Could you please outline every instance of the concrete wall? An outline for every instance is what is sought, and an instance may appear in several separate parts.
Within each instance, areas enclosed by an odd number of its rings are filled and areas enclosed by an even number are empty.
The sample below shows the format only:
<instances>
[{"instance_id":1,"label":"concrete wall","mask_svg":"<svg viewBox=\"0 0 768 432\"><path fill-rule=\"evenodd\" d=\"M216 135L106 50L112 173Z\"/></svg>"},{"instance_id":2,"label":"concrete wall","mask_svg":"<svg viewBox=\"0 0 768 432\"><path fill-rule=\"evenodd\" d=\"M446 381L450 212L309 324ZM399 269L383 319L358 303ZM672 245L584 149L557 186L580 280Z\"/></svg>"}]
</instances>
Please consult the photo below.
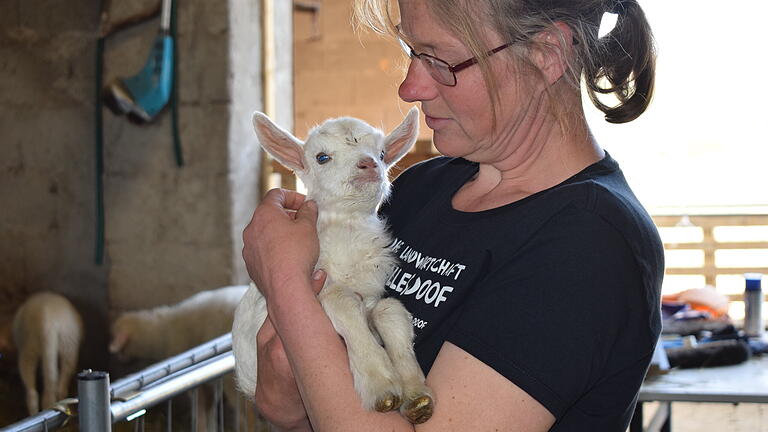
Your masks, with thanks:
<instances>
[{"instance_id":1,"label":"concrete wall","mask_svg":"<svg viewBox=\"0 0 768 432\"><path fill-rule=\"evenodd\" d=\"M106 344L105 324L107 300L106 281L108 277L107 268L94 266L94 121L93 98L95 36L99 13L89 1L17 1L3 0L0 4L0 92L0 309L7 314L31 291L52 290L65 293L83 313L88 335L97 344ZM103 357L88 349L84 360L104 367Z\"/></svg>"},{"instance_id":2,"label":"concrete wall","mask_svg":"<svg viewBox=\"0 0 768 432\"><path fill-rule=\"evenodd\" d=\"M151 125L137 126L109 113L105 113L105 176L107 279L111 309L132 309L175 302L196 291L229 284L231 275L231 254L228 138L230 98L228 86L229 71L229 19L227 2L179 1L178 25L180 132L185 164L181 169L175 165L172 148L170 110L166 111ZM105 80L133 75L143 66L159 22L154 20L116 36L108 41L105 53ZM125 11L113 10L114 19L142 8L142 2L115 2L115 7L131 8Z\"/></svg>"},{"instance_id":3,"label":"concrete wall","mask_svg":"<svg viewBox=\"0 0 768 432\"><path fill-rule=\"evenodd\" d=\"M30 291L53 290L66 294L84 314L89 338L82 364L96 369L105 369L108 320L112 312L176 302L195 292L247 280L240 258L240 233L258 198L259 156L250 125L250 112L262 108L260 2L252 0L209 1L193 0L178 1L180 128L185 164L181 169L175 165L171 137L170 110L163 112L154 124L137 126L104 110L106 237L106 261L101 267L94 264L95 203L94 112L95 77L94 56L99 19L98 2L79 0L0 0L0 127L0 314L9 314ZM135 74L144 63L159 24L156 19L111 37L106 44L104 81ZM153 5L153 0L112 3L111 18L116 21ZM279 28L290 37L290 27Z\"/></svg>"}]
</instances>

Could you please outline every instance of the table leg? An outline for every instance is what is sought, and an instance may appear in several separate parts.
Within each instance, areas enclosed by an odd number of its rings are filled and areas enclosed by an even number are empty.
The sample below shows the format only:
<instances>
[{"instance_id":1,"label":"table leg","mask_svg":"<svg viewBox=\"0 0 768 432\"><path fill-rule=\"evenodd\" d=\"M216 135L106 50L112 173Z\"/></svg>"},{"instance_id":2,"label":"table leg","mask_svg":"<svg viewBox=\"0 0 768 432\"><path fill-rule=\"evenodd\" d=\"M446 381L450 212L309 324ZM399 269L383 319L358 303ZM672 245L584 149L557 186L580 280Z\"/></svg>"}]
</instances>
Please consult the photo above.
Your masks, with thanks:
<instances>
[{"instance_id":1,"label":"table leg","mask_svg":"<svg viewBox=\"0 0 768 432\"><path fill-rule=\"evenodd\" d=\"M671 426L671 401L660 401L658 408L651 419L648 428L644 430L647 432L670 432Z\"/></svg>"},{"instance_id":2,"label":"table leg","mask_svg":"<svg viewBox=\"0 0 768 432\"><path fill-rule=\"evenodd\" d=\"M661 432L671 432L672 404L670 401L667 410L668 408L668 414L666 420L663 425L661 429Z\"/></svg>"},{"instance_id":3,"label":"table leg","mask_svg":"<svg viewBox=\"0 0 768 432\"><path fill-rule=\"evenodd\" d=\"M632 432L643 432L643 402L638 401L635 407L633 416L631 420L629 431Z\"/></svg>"}]
</instances>

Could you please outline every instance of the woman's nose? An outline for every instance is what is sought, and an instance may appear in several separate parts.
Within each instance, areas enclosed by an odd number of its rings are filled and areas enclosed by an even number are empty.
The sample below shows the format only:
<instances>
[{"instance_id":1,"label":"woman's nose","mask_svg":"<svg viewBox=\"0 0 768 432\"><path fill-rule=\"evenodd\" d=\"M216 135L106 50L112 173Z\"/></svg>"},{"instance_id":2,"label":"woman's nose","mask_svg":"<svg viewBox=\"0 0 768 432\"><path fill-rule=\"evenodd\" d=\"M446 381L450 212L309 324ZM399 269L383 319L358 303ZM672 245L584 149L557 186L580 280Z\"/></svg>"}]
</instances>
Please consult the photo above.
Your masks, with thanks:
<instances>
[{"instance_id":1,"label":"woman's nose","mask_svg":"<svg viewBox=\"0 0 768 432\"><path fill-rule=\"evenodd\" d=\"M405 77L399 87L398 92L400 98L406 102L413 102L426 100L430 100L436 96L436 92L435 88L436 82L429 74L425 67L418 58L413 58L410 63Z\"/></svg>"}]
</instances>

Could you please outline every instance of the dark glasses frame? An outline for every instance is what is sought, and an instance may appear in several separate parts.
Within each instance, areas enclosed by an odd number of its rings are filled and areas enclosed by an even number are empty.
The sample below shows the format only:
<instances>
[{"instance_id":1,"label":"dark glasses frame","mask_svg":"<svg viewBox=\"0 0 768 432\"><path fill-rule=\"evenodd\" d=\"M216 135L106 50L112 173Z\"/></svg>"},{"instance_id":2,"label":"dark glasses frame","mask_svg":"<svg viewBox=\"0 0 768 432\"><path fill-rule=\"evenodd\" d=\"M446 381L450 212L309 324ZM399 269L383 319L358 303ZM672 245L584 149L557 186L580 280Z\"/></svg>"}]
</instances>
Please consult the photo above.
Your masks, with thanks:
<instances>
[{"instance_id":1,"label":"dark glasses frame","mask_svg":"<svg viewBox=\"0 0 768 432\"><path fill-rule=\"evenodd\" d=\"M457 82L456 73L478 63L477 56L453 65L437 57L424 53L418 53L406 42L402 38L397 37L401 47L411 59L416 58L420 60L426 67L432 78L439 83L451 87L456 86ZM520 40L506 43L488 51L485 55L489 57L511 46ZM446 75L441 75L440 68L451 73L450 77Z\"/></svg>"}]
</instances>

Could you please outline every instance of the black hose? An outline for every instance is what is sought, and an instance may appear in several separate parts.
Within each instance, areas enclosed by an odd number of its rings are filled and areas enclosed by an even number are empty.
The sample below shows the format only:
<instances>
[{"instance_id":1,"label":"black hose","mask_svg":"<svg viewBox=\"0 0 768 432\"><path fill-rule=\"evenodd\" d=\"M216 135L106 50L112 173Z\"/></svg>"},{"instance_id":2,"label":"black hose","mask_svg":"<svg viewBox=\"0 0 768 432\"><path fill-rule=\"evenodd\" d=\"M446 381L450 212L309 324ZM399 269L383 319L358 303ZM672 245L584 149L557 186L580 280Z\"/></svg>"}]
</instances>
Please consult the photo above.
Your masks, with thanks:
<instances>
[{"instance_id":1,"label":"black hose","mask_svg":"<svg viewBox=\"0 0 768 432\"><path fill-rule=\"evenodd\" d=\"M170 34L173 42L172 63L172 87L171 100L172 130L174 151L176 163L178 167L183 167L184 162L178 125L179 108L178 99L178 58L177 21L176 17L177 13L175 0L171 0L171 11Z\"/></svg>"},{"instance_id":2,"label":"black hose","mask_svg":"<svg viewBox=\"0 0 768 432\"><path fill-rule=\"evenodd\" d=\"M96 185L96 201L95 205L96 215L95 262L96 265L102 265L104 260L105 216L104 207L104 191L103 128L102 105L102 96L104 37L97 38L96 52L95 115L95 163Z\"/></svg>"}]
</instances>

